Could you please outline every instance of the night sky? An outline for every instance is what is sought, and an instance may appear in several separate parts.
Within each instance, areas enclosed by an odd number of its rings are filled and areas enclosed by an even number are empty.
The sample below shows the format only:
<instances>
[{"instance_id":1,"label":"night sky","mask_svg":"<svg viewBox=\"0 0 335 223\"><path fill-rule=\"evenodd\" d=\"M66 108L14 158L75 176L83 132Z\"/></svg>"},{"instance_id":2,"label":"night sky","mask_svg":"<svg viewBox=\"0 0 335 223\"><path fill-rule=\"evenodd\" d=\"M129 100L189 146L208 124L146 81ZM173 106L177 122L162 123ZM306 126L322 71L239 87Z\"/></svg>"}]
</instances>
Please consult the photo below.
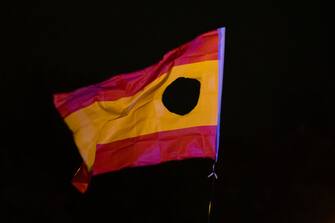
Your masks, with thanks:
<instances>
[{"instance_id":1,"label":"night sky","mask_svg":"<svg viewBox=\"0 0 335 223\"><path fill-rule=\"evenodd\" d=\"M1 222L120 222L124 223L179 222L188 223L207 222L208 199L213 198L213 213L210 220L214 223L251 223L335 223L335 124L332 94L335 88L330 73L330 7L319 2L288 3L269 1L225 1L182 4L164 1L149 4L118 1L107 4L92 2L65 3L48 1L34 2L30 1L23 4L13 3L1 9L5 19L1 27L2 44L1 87L1 114L2 118L0 159L1 175L0 184ZM138 70L157 62L168 51L203 33L223 26L227 27L224 77L222 127L222 139L217 170L219 178L214 184L207 177L211 170L212 160L200 159L171 162L156 166L128 169L95 177L87 194L81 195L71 186L71 178L81 163L81 159L72 139L72 135L53 106L52 97L54 93L68 91L105 80L113 75Z\"/></svg>"}]
</instances>

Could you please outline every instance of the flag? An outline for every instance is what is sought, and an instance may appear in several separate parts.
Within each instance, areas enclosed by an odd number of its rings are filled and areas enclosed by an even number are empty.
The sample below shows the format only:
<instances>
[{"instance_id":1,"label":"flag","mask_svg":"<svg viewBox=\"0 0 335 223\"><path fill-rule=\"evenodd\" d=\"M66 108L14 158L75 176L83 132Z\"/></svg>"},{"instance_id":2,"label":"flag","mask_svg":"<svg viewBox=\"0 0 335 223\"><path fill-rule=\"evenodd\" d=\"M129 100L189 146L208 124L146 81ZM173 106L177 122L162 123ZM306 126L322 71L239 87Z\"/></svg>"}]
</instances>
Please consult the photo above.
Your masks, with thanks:
<instances>
[{"instance_id":1,"label":"flag","mask_svg":"<svg viewBox=\"0 0 335 223\"><path fill-rule=\"evenodd\" d=\"M65 122L72 131L75 143L83 160L83 163L73 178L73 184L80 192L85 192L91 176L119 170L125 168L159 164L163 162L193 158L210 158L217 161L220 126L220 118L224 53L224 27L213 31L202 34L191 41L165 54L159 62L142 70L114 76L105 81L75 90L71 92L54 94L54 103L56 108ZM175 106L178 102L180 106Z\"/></svg>"}]
</instances>

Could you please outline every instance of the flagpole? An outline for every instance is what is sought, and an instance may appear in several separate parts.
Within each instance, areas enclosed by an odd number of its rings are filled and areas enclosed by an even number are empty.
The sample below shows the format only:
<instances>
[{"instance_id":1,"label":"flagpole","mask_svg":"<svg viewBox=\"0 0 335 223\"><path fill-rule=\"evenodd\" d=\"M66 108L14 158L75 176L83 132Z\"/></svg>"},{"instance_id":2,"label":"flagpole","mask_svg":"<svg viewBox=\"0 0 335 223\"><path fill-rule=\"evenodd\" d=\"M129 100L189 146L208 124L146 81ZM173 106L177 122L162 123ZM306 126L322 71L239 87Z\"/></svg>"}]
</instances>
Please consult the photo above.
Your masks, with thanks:
<instances>
[{"instance_id":1,"label":"flagpole","mask_svg":"<svg viewBox=\"0 0 335 223\"><path fill-rule=\"evenodd\" d=\"M218 84L219 82L218 91L218 112L216 140L216 155L215 160L212 167L212 171L208 176L208 178L212 178L211 185L210 198L208 212L208 223L210 223L213 205L215 181L218 177L215 171L215 166L218 161L219 150L220 140L221 115L222 93L224 69L224 63L225 41L225 28L223 27L218 29L218 34L219 36L218 41L218 45L219 51L218 49L219 56L218 54L219 61Z\"/></svg>"},{"instance_id":2,"label":"flagpole","mask_svg":"<svg viewBox=\"0 0 335 223\"><path fill-rule=\"evenodd\" d=\"M212 222L211 221L212 211L213 205L215 184L215 180L217 179L217 174L216 176L215 172L212 172L210 175L213 173L213 175L208 177L211 178L210 189L210 195L208 211L208 223ZM213 165L213 168L215 168L215 162Z\"/></svg>"}]
</instances>

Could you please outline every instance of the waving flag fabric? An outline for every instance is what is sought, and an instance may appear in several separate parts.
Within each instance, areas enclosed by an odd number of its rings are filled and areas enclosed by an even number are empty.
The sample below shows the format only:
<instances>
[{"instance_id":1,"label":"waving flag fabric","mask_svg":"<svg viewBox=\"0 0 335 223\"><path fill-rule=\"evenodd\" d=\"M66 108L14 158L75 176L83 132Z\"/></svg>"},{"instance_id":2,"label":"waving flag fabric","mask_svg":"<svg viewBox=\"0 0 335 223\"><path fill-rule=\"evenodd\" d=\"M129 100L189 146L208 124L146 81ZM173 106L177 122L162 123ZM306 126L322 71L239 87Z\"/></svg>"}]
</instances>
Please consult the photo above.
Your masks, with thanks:
<instances>
[{"instance_id":1,"label":"waving flag fabric","mask_svg":"<svg viewBox=\"0 0 335 223\"><path fill-rule=\"evenodd\" d=\"M159 63L135 72L114 76L108 80L67 93L54 94L54 104L62 117L73 133L74 139L84 163L74 177L73 183L79 191L85 192L91 176L119 170L125 168L152 165L168 161L192 158L210 158L217 160L220 120L220 113L223 70L224 35L224 27L199 36L193 40L167 53ZM198 96L190 109L180 113L170 108L164 100L164 96L178 83L185 84L185 91L175 99L181 101L190 85Z\"/></svg>"}]
</instances>

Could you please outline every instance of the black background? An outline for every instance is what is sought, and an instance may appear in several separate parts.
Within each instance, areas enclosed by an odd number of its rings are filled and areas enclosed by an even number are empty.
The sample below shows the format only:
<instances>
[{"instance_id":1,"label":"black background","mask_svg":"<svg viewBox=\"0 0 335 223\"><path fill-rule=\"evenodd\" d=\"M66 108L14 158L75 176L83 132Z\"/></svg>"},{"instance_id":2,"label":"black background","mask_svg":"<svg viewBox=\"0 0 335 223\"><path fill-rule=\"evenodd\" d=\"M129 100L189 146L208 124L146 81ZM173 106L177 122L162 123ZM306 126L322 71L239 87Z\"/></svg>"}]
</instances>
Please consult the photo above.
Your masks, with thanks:
<instances>
[{"instance_id":1,"label":"black background","mask_svg":"<svg viewBox=\"0 0 335 223\"><path fill-rule=\"evenodd\" d=\"M52 93L71 90L104 80L114 74L134 71L157 62L163 54L200 34L223 26L227 27L225 73L224 82L222 143L217 170L219 177L214 186L214 201L212 222L262 222L273 223L300 222L335 223L335 147L334 114L332 92L334 87L330 75L330 7L317 2L285 3L281 1L244 2L232 1L192 3L183 5L165 1L148 4L127 2L87 3L34 2L30 1L23 4L15 3L3 8L2 42L1 91L2 104L1 163L1 222L206 222L208 201L212 188L207 176L211 166L211 160L191 160L164 164L157 166L131 169L95 177L89 192L82 196L69 183L81 161L69 131L52 105Z\"/></svg>"}]
</instances>

